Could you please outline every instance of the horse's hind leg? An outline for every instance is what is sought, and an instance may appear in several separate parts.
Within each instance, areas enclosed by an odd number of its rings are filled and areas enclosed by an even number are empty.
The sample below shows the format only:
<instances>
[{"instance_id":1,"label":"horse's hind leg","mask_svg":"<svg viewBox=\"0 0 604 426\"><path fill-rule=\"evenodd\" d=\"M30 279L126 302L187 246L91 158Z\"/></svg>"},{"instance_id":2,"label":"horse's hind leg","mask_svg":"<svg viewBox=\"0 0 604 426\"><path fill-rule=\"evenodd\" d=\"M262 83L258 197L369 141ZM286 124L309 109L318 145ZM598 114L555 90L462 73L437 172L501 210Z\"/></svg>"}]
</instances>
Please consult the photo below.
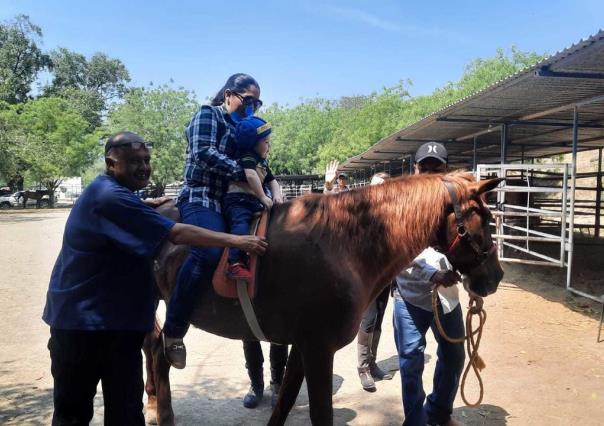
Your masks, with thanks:
<instances>
[{"instance_id":1,"label":"horse's hind leg","mask_svg":"<svg viewBox=\"0 0 604 426\"><path fill-rule=\"evenodd\" d=\"M174 425L174 414L171 402L171 394L169 376L170 365L165 357L161 341L159 337L154 344L153 349L153 366L157 403L157 423L161 426L170 426Z\"/></svg>"},{"instance_id":2,"label":"horse's hind leg","mask_svg":"<svg viewBox=\"0 0 604 426\"><path fill-rule=\"evenodd\" d=\"M147 424L157 424L157 399L155 381L155 376L153 366L153 349L159 338L159 325L156 321L154 330L146 335L143 345L143 351L145 355L146 377L145 390L147 394L147 404L145 410L145 420Z\"/></svg>"},{"instance_id":3,"label":"horse's hind leg","mask_svg":"<svg viewBox=\"0 0 604 426\"><path fill-rule=\"evenodd\" d=\"M277 403L274 409L271 417L268 423L269 426L283 425L288 415L296 400L304 377L304 373L302 361L297 345L293 345L290 352L286 367L285 374L278 397Z\"/></svg>"},{"instance_id":4,"label":"horse's hind leg","mask_svg":"<svg viewBox=\"0 0 604 426\"><path fill-rule=\"evenodd\" d=\"M334 353L325 346L321 345L309 345L302 353L302 357L307 384L309 398L310 414L311 422L314 426L321 425L325 425L329 426L333 425L332 388L333 363Z\"/></svg>"}]
</instances>

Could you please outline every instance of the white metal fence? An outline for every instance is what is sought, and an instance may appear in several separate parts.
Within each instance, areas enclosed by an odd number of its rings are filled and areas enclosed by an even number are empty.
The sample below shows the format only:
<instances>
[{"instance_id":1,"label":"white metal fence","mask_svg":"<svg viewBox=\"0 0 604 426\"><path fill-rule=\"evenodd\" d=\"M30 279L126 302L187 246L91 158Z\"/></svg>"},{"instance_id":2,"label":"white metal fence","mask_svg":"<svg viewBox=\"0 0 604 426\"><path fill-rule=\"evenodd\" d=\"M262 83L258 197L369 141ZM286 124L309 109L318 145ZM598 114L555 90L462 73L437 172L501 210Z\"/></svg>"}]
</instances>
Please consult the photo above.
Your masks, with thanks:
<instances>
[{"instance_id":1,"label":"white metal fence","mask_svg":"<svg viewBox=\"0 0 604 426\"><path fill-rule=\"evenodd\" d=\"M598 297L572 287L572 264L574 248L575 213L575 198L576 176L572 164L561 164L518 164L496 165L477 165L476 178L505 177L506 181L495 190L496 198L488 201L495 221L492 225L495 229L493 236L498 245L498 254L501 261L525 264L566 268L566 286L569 291L599 302Z\"/></svg>"}]
</instances>

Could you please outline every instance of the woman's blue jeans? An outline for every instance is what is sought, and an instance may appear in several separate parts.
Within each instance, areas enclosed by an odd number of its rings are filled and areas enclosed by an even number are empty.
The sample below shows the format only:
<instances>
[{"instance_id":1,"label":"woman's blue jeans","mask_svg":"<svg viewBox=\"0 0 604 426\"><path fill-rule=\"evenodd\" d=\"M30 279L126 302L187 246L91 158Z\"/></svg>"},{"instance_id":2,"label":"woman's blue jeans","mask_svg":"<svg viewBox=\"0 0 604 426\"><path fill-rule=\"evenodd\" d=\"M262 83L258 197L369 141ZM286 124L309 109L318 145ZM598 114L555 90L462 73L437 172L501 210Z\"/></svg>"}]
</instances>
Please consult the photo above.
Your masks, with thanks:
<instances>
[{"instance_id":1,"label":"woman's blue jeans","mask_svg":"<svg viewBox=\"0 0 604 426\"><path fill-rule=\"evenodd\" d=\"M166 336L176 338L183 338L188 329L190 317L197 302L200 288L210 286L213 274L221 256L223 248L217 247L204 247L192 246L188 255L179 272L176 285L171 295L167 309L166 320L163 329ZM183 199L178 205L181 217L183 223L194 225L207 229L221 232L225 232L225 224L221 214L198 203L191 203Z\"/></svg>"},{"instance_id":2,"label":"woman's blue jeans","mask_svg":"<svg viewBox=\"0 0 604 426\"><path fill-rule=\"evenodd\" d=\"M421 426L437 424L444 424L449 420L452 413L454 400L458 389L465 358L464 347L463 343L453 344L443 339L435 326L433 313L406 302L397 294L394 300L394 329L396 346L398 351L402 386L402 395L405 417L403 425L416 426ZM433 381L433 391L427 398L423 388L422 375L424 368L424 353L426 346L426 340L425 335L431 327L438 344L436 366ZM445 315L439 305L440 320L445 331L452 338L462 337L464 333L464 327L461 306L457 306L453 311Z\"/></svg>"}]
</instances>

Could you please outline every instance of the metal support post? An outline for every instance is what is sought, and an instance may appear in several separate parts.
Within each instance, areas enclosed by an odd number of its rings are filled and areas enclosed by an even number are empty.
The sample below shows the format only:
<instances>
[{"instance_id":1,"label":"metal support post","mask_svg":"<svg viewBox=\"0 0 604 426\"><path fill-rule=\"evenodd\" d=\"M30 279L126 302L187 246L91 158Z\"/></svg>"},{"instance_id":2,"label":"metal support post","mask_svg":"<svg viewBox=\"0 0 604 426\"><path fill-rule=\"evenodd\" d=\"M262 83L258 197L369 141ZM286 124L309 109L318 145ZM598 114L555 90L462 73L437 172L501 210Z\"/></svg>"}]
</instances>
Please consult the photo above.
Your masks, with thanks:
<instances>
[{"instance_id":1,"label":"metal support post","mask_svg":"<svg viewBox=\"0 0 604 426\"><path fill-rule=\"evenodd\" d=\"M501 127L501 163L502 165L506 164L507 156L507 150L508 128L507 124L503 124Z\"/></svg>"},{"instance_id":2,"label":"metal support post","mask_svg":"<svg viewBox=\"0 0 604 426\"><path fill-rule=\"evenodd\" d=\"M599 148L598 155L598 169L596 185L596 201L595 220L594 237L596 238L600 237L601 213L601 206L602 198L601 200L602 186L602 160L603 148Z\"/></svg>"},{"instance_id":3,"label":"metal support post","mask_svg":"<svg viewBox=\"0 0 604 426\"><path fill-rule=\"evenodd\" d=\"M474 173L476 172L477 162L477 141L478 137L476 135L473 139L473 165L472 169Z\"/></svg>"},{"instance_id":4,"label":"metal support post","mask_svg":"<svg viewBox=\"0 0 604 426\"><path fill-rule=\"evenodd\" d=\"M570 214L568 236L568 242L567 275L566 286L568 291L595 301L599 301L600 299L588 293L575 289L571 287L572 281L572 265L574 246L574 210L576 186L577 158L578 138L578 108L576 105L573 109L572 158L572 163L571 168L572 174L571 185Z\"/></svg>"}]
</instances>

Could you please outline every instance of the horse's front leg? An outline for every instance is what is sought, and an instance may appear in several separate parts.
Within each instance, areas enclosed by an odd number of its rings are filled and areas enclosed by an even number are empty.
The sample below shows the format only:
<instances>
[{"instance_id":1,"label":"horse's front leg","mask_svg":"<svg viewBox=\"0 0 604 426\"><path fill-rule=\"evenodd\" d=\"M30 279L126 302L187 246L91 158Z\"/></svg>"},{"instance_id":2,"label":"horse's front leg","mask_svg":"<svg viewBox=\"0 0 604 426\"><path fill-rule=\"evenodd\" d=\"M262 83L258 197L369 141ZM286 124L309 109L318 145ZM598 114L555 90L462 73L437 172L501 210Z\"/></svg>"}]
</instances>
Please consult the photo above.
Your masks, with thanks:
<instances>
[{"instance_id":1,"label":"horse's front leg","mask_svg":"<svg viewBox=\"0 0 604 426\"><path fill-rule=\"evenodd\" d=\"M304 370L300 353L296 345L293 345L290 351L283 380L280 389L276 406L268 423L269 426L283 425L298 396L304 376Z\"/></svg>"},{"instance_id":2,"label":"horse's front leg","mask_svg":"<svg viewBox=\"0 0 604 426\"><path fill-rule=\"evenodd\" d=\"M318 345L308 345L302 353L302 358L307 384L309 398L310 414L311 421L314 426L333 426L332 387L333 363L334 353L325 345Z\"/></svg>"},{"instance_id":3,"label":"horse's front leg","mask_svg":"<svg viewBox=\"0 0 604 426\"><path fill-rule=\"evenodd\" d=\"M145 355L146 376L145 389L147 396L147 404L145 408L145 420L147 424L157 424L157 395L155 383L155 376L153 366L153 350L159 338L159 332L158 334L159 327L156 321L156 329L146 335L143 345L143 351Z\"/></svg>"},{"instance_id":4,"label":"horse's front leg","mask_svg":"<svg viewBox=\"0 0 604 426\"><path fill-rule=\"evenodd\" d=\"M155 343L153 349L153 368L157 401L157 424L161 426L171 426L175 424L174 415L171 402L171 394L169 376L170 365L165 357L161 340L161 338L158 338Z\"/></svg>"}]
</instances>

